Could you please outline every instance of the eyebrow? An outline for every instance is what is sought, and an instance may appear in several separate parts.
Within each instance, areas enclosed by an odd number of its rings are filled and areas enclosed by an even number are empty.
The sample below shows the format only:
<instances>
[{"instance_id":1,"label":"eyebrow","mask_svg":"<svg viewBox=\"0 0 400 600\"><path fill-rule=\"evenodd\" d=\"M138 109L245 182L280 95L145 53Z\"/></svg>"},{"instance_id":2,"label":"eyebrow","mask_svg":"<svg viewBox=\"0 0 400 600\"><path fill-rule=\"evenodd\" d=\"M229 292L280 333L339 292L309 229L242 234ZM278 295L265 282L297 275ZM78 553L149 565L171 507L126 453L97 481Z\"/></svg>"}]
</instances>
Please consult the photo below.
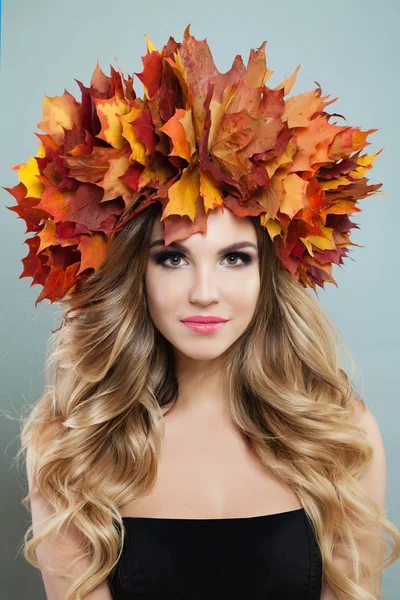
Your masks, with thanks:
<instances>
[{"instance_id":1,"label":"eyebrow","mask_svg":"<svg viewBox=\"0 0 400 600\"><path fill-rule=\"evenodd\" d=\"M223 255L227 253L235 251L245 247L252 247L256 250L258 250L257 246L253 242L247 241L243 241L241 242L236 242L225 247L219 250L218 255ZM150 249L158 245L163 246L166 248L170 248L175 249L182 252L186 252L189 256L191 254L190 250L184 245L178 242L172 242L169 246L165 246L163 238L158 240L154 241L150 244Z\"/></svg>"}]
</instances>

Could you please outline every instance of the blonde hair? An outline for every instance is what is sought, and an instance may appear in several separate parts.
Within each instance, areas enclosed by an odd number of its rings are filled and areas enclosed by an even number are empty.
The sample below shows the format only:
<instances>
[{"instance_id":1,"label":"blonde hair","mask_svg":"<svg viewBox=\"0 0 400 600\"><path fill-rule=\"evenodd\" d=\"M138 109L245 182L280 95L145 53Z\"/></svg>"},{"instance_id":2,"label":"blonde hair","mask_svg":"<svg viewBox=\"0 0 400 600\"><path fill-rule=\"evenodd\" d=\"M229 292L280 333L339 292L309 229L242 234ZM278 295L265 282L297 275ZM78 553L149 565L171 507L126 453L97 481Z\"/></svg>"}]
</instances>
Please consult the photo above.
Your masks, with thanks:
<instances>
[{"instance_id":1,"label":"blonde hair","mask_svg":"<svg viewBox=\"0 0 400 600\"><path fill-rule=\"evenodd\" d=\"M114 238L104 261L77 293L59 303L67 308L61 328L55 332L45 366L46 391L32 407L21 428L21 453L31 448L32 489L23 500L25 507L36 486L53 508L48 527L41 535L31 538L32 526L25 532L23 549L26 560L35 567L46 568L35 558L35 550L44 538L61 530L62 525L72 521L83 535L82 553L90 559L90 569L72 584L65 600L80 600L107 578L120 556L125 534L119 509L147 491L155 482L161 445L162 406L176 402L178 391L173 355L168 341L156 330L147 311L144 281L152 225L161 212L158 202L135 217ZM355 402L365 406L344 369L339 366L339 333L317 300L293 279L277 258L276 247L256 217L250 217L256 229L259 246L261 288L253 318L244 332L227 351L226 381L232 417L258 459L298 495L307 513L322 554L324 576L339 599L371 600L375 597L359 584L362 576L372 582L375 568L390 566L399 556L399 532L385 514L362 490L356 481L371 462L373 451L361 428L349 421ZM373 565L364 561L359 549L377 526L393 535L392 554L384 564L383 555L390 543L382 538L382 554ZM350 560L354 570L351 577L333 564L333 551ZM42 441L51 424L60 425L60 432L43 452Z\"/></svg>"}]
</instances>

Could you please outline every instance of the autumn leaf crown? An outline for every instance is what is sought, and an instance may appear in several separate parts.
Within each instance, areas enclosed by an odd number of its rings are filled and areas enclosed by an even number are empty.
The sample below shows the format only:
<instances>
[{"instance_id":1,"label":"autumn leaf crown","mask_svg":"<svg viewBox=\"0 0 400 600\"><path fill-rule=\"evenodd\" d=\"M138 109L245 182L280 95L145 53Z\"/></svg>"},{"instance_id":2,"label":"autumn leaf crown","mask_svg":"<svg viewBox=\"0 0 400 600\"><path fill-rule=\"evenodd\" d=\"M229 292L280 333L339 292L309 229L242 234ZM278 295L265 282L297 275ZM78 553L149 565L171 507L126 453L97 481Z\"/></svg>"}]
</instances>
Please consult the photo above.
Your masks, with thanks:
<instances>
[{"instance_id":1,"label":"autumn leaf crown","mask_svg":"<svg viewBox=\"0 0 400 600\"><path fill-rule=\"evenodd\" d=\"M189 24L185 30L183 43L177 43L171 36L161 51L157 50L146 35L147 53L142 59L144 71L135 74L143 84L144 98L137 97L133 88L133 78L111 68L111 78L105 75L97 63L88 88L77 80L81 93L80 103L65 89L62 96L43 97L43 119L37 125L45 134L35 133L39 139L38 153L26 162L12 167L18 174L20 183L12 188L4 188L14 196L18 204L9 208L26 221L27 230L35 235L25 241L29 248L20 277L33 277L32 284L44 286L34 306L47 297L52 303L77 290L104 259L113 236L140 212L156 201L162 202L165 244L187 237L196 232L206 232L208 210L227 207L238 216L257 216L272 240L277 237L277 253L282 264L301 285L315 290L326 282L337 284L332 275L332 264L342 264L350 246L350 229L359 227L350 220L349 215L360 211L356 201L375 193L383 184L369 185L365 175L382 149L371 155L361 154L369 135L378 129L362 131L358 128L328 122L332 116L343 117L326 113L324 108L338 99L327 101L318 83L315 90L285 99L295 82L300 64L290 77L273 89L265 84L273 73L266 67L265 42L256 50L251 49L246 68L240 55L236 56L229 71L221 75L217 69L206 40L198 41L189 33Z\"/></svg>"}]
</instances>

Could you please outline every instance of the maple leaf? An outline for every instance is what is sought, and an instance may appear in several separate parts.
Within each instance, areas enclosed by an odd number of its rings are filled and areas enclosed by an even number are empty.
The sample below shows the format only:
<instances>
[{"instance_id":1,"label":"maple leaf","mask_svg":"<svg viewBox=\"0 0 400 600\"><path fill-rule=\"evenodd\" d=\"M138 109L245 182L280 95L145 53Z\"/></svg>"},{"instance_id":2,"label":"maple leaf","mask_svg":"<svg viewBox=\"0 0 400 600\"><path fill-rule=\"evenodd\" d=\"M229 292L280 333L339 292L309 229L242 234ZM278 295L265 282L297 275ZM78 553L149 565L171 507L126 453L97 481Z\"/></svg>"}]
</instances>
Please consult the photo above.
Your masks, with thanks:
<instances>
[{"instance_id":1,"label":"maple leaf","mask_svg":"<svg viewBox=\"0 0 400 600\"><path fill-rule=\"evenodd\" d=\"M279 259L298 282L313 289L327 282L336 283L332 274L332 263L340 265L351 247L350 232L356 225L348 216L361 211L356 202L377 192L382 184L368 185L367 174L382 149L372 154L361 154L375 128L367 130L331 122L332 117L345 118L325 109L338 99L323 94L319 84L311 91L287 97L295 84L300 65L275 87L269 85L273 73L266 64L266 41L251 51L246 65L238 54L226 74L218 71L206 39L197 41L187 25L181 44L171 37L159 51L146 35L147 53L142 57L143 71L135 74L144 87L144 98L136 97L132 77L110 67L110 77L103 73L97 61L88 88L76 79L81 95L80 103L65 89L62 96L44 97L37 155L11 168L18 173L19 184L7 190L18 204L6 207L26 221L26 232L35 233L28 241L29 253L23 260L23 275L44 286L37 302L47 297L52 303L78 290L103 261L114 236L132 219L155 202L161 202L165 245L198 232L206 233L209 210L228 208L239 217L258 216L270 239L275 240Z\"/></svg>"}]
</instances>

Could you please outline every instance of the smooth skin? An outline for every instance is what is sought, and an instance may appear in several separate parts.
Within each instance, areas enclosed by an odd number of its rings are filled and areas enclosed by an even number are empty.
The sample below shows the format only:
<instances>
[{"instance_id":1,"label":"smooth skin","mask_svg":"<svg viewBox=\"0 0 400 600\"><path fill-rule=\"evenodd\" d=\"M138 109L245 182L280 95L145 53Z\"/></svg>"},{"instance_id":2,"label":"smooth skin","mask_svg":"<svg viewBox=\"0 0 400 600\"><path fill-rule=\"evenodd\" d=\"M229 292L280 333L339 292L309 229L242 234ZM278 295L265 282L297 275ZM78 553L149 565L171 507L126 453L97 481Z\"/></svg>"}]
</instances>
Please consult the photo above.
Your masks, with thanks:
<instances>
[{"instance_id":1,"label":"smooth skin","mask_svg":"<svg viewBox=\"0 0 400 600\"><path fill-rule=\"evenodd\" d=\"M147 304L151 318L159 331L170 342L175 354L179 391L177 403L164 418L165 431L156 484L148 494L124 507L120 514L124 516L146 516L176 518L220 518L262 515L301 508L301 503L294 493L271 475L251 454L244 438L230 418L227 399L222 386L222 374L225 367L224 353L246 329L254 313L260 285L256 231L250 219L237 217L228 209L216 210L209 214L207 234L197 233L182 241L186 249L178 252L169 247L163 249L163 224L159 221L155 221L150 242L150 252L145 278ZM194 315L226 317L228 321L219 331L205 334L192 331L181 323L181 319ZM232 245L241 243L240 254L225 250ZM170 256L158 254L167 250Z\"/></svg>"},{"instance_id":2,"label":"smooth skin","mask_svg":"<svg viewBox=\"0 0 400 600\"><path fill-rule=\"evenodd\" d=\"M145 279L147 303L150 315L156 327L171 344L175 355L179 382L179 396L174 412L193 416L213 418L225 409L227 402L221 384L221 376L224 365L223 354L245 330L254 313L260 285L256 231L250 220L237 217L227 208L223 213L218 208L208 214L207 234L197 233L180 242L187 250L180 254L169 245L166 249L169 253L174 252L169 258L157 257L163 250L163 225L159 220L155 221L150 242L150 253ZM216 316L230 319L219 331L205 334L192 331L182 324L179 320L193 315ZM243 243L243 247L233 252L220 254L222 249L237 243ZM152 247L158 240L162 243Z\"/></svg>"}]
</instances>

